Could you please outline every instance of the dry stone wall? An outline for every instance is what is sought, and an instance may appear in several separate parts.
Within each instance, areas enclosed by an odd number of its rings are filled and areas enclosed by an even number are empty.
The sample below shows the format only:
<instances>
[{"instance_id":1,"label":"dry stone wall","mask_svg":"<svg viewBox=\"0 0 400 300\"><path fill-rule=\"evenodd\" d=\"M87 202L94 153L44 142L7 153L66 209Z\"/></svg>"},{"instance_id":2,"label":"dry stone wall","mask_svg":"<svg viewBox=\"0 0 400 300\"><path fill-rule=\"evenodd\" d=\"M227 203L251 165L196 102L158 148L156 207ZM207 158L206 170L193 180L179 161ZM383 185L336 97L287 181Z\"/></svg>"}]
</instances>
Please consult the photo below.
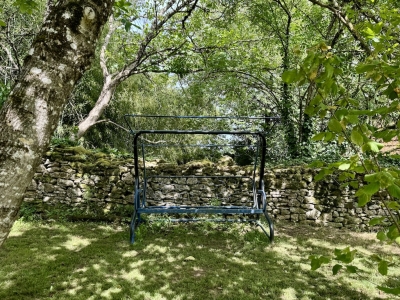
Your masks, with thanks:
<instances>
[{"instance_id":1,"label":"dry stone wall","mask_svg":"<svg viewBox=\"0 0 400 300\"><path fill-rule=\"evenodd\" d=\"M131 208L133 199L134 175L133 161L129 159L120 159L101 153L93 153L79 147L54 149L46 154L43 162L37 170L31 185L26 192L25 201L32 204L66 205L86 210L94 208L107 211L123 207ZM267 169L264 180L269 212L273 219L309 224L318 224L327 226L366 229L371 218L385 214L376 201L372 201L366 206L362 208L357 207L357 201L351 188L341 188L339 183L332 177L324 181L317 182L313 180L316 170L301 167L281 168L283 169ZM251 167L241 167L233 165L231 160L225 158L218 163L204 162L193 162L178 166L157 161L147 164L149 178L146 198L149 205L238 205L253 206L252 192ZM233 176L227 179L207 178L211 175ZM175 175L184 176L180 178L169 177ZM153 175L160 175L165 177L150 177ZM203 176L196 179L192 176Z\"/></svg>"}]
</instances>

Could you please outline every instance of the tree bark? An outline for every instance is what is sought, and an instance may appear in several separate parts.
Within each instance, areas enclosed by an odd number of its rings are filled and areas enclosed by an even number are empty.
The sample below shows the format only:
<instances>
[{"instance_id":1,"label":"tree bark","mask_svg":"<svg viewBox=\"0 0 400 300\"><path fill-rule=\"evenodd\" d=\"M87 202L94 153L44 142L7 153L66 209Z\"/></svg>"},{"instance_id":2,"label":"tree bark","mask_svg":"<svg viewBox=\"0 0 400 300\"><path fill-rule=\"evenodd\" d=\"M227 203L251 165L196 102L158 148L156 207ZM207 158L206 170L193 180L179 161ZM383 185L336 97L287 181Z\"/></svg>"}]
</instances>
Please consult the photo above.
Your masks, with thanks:
<instances>
[{"instance_id":1,"label":"tree bark","mask_svg":"<svg viewBox=\"0 0 400 300\"><path fill-rule=\"evenodd\" d=\"M81 77L83 73L90 65L101 30L112 11L113 0L62 0L50 2L47 16L40 31L34 41L28 55L25 59L20 75L9 97L0 112L0 247L6 238L16 218L26 189L31 183L35 171L57 125L61 113L68 98L76 83Z\"/></svg>"},{"instance_id":2,"label":"tree bark","mask_svg":"<svg viewBox=\"0 0 400 300\"><path fill-rule=\"evenodd\" d=\"M104 84L102 90L98 99L95 105L91 110L88 115L78 126L77 139L81 138L93 125L97 123L104 111L109 104L111 100L115 90L119 82L112 79L110 75L107 75L104 80Z\"/></svg>"}]
</instances>

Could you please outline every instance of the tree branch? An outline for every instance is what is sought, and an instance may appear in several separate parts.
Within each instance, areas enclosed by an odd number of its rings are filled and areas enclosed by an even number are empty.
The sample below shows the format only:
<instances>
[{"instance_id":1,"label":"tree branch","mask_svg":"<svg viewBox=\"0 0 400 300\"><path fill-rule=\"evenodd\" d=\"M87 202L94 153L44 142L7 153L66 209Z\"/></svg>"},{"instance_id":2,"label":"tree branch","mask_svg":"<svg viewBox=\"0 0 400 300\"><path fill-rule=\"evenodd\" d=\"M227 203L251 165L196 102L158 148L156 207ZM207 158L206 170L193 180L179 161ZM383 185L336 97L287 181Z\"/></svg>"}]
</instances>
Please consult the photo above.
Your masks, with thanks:
<instances>
[{"instance_id":1,"label":"tree branch","mask_svg":"<svg viewBox=\"0 0 400 300\"><path fill-rule=\"evenodd\" d=\"M103 44L100 51L100 64L103 74L104 78L105 77L109 75L109 72L106 64L107 60L105 53L109 44L112 34L113 34L117 27L114 21L114 19L112 15L111 15L108 22L109 28L109 30L106 36Z\"/></svg>"},{"instance_id":2,"label":"tree branch","mask_svg":"<svg viewBox=\"0 0 400 300\"><path fill-rule=\"evenodd\" d=\"M136 57L133 61L126 65L122 71L117 74L116 80L120 81L129 76L134 74L139 65L143 62L143 56L145 56L146 50L149 44L157 37L160 32L160 30L164 25L168 21L177 13L183 8L189 5L196 0L189 0L183 1L178 5L176 0L170 0L166 5L161 11L161 12L156 14L161 16L156 18L153 22L149 31L143 40L139 47Z\"/></svg>"},{"instance_id":3,"label":"tree branch","mask_svg":"<svg viewBox=\"0 0 400 300\"><path fill-rule=\"evenodd\" d=\"M109 119L103 119L101 120L96 121L93 125L96 125L102 123L108 123L113 125L127 132L129 132L131 131L126 128L114 122Z\"/></svg>"},{"instance_id":4,"label":"tree branch","mask_svg":"<svg viewBox=\"0 0 400 300\"><path fill-rule=\"evenodd\" d=\"M373 54L372 53L371 49L360 35L355 29L353 24L349 21L348 16L343 13L341 9L335 1L332 7L332 5L324 4L317 0L308 0L312 3L319 6L327 9L334 13L342 23L348 30L354 38L355 40L359 42L362 49L369 55Z\"/></svg>"},{"instance_id":5,"label":"tree branch","mask_svg":"<svg viewBox=\"0 0 400 300\"><path fill-rule=\"evenodd\" d=\"M11 62L15 69L19 70L19 66L16 64L14 60L11 52L10 49L7 48L4 44L0 42L0 45L1 47L6 53L10 62Z\"/></svg>"}]
</instances>

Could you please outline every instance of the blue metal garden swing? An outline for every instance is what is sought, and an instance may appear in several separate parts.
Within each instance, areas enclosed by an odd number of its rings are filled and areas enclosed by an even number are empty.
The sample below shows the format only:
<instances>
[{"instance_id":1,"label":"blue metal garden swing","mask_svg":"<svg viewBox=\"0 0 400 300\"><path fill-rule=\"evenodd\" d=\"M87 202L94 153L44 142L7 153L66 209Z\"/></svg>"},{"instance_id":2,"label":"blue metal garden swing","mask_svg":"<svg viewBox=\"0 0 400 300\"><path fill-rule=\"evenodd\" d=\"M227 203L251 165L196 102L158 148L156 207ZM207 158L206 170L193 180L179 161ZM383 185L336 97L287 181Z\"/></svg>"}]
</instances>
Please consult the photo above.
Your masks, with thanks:
<instances>
[{"instance_id":1,"label":"blue metal garden swing","mask_svg":"<svg viewBox=\"0 0 400 300\"><path fill-rule=\"evenodd\" d=\"M130 226L130 241L133 245L135 238L135 230L141 222L141 214L197 214L218 215L223 217L204 220L219 222L253 222L258 225L272 242L274 238L274 225L267 211L267 201L264 186L264 175L266 152L267 147L266 142L265 129L254 129L254 121L269 125L270 130L280 118L274 117L225 117L203 116L168 116L146 115L125 115L125 120L129 127L133 140L134 170L135 181L134 192L134 210ZM146 155L151 147L194 147L222 149L228 147L234 148L241 147L247 149L251 148L253 167L249 174L241 175L213 174L155 174L149 171L146 162ZM208 205L187 205L167 204L158 205L154 203L148 204L149 184L155 180L180 180L185 182L189 180L216 180L220 182L229 182L229 180L241 180L249 182L249 200L246 205L218 205L212 204ZM226 129L207 130L145 129L139 129L136 121L145 118L149 122L160 120L161 128L168 128L167 123L183 121L188 121L192 122L189 127L199 127L196 122L229 121L231 125ZM169 143L167 136L178 136L203 137L202 143L196 142L192 144L179 142ZM200 218L180 218L170 220L179 222L196 221ZM264 215L269 227L265 229L259 220L259 215ZM244 218L226 218L227 215L240 215ZM179 199L183 194L176 193L176 202L181 202ZM157 142L149 142L149 137L157 138ZM237 141L246 139L245 145ZM204 144L204 140L211 141ZM191 195L189 191L185 196ZM219 127L214 125L214 129Z\"/></svg>"}]
</instances>

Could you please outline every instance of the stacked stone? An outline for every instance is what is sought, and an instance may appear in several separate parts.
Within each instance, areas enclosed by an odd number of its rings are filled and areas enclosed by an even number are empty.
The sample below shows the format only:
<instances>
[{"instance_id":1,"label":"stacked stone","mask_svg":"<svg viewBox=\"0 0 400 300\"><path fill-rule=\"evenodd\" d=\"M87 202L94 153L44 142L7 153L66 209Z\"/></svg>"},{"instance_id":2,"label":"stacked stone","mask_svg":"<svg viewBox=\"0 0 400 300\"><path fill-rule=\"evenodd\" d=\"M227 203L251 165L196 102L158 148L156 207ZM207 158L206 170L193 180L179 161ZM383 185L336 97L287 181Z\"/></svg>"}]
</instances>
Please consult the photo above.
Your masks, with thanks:
<instances>
[{"instance_id":1,"label":"stacked stone","mask_svg":"<svg viewBox=\"0 0 400 300\"><path fill-rule=\"evenodd\" d=\"M93 154L81 149L71 148L54 151L47 154L42 165L38 168L31 185L26 192L25 202L44 203L52 205L63 204L75 207L84 207L88 204L107 209L111 205L131 206L133 202L134 180L134 169L131 159L117 159L101 154ZM315 170L302 167L267 170L264 178L269 214L276 220L284 220L306 224L318 224L327 226L365 229L372 218L385 215L383 210L374 199L362 208L357 207L357 200L354 195L355 190L349 187L343 188L334 176L319 182L314 182ZM252 167L241 167L233 165L233 161L225 158L217 164L208 161L194 162L183 165L174 165L159 161L147 164L148 179L146 199L148 205L174 205L203 206L234 205L251 207L253 203L252 190ZM232 176L237 178L200 178L208 176Z\"/></svg>"},{"instance_id":2,"label":"stacked stone","mask_svg":"<svg viewBox=\"0 0 400 300\"><path fill-rule=\"evenodd\" d=\"M355 229L355 228L364 229L368 228L368 223L372 218L385 215L383 209L378 205L378 201L373 199L367 206L361 208L357 206L357 200L355 196L355 190L350 187L343 188L339 182L333 177L317 182L313 180L317 170L300 167L294 167L285 169L276 169L267 171L264 179L265 183L268 202L268 210L276 220L286 220L303 224L319 224L339 228L343 227Z\"/></svg>"},{"instance_id":3,"label":"stacked stone","mask_svg":"<svg viewBox=\"0 0 400 300\"><path fill-rule=\"evenodd\" d=\"M90 202L101 207L106 207L108 203L115 203L125 205L132 203L133 177L133 166L130 160L124 161L124 165L114 164L88 163L86 155L77 155L73 150L69 151L64 150L60 153L57 153L57 160L54 160L54 152L49 153L44 161L37 169L31 185L27 190L24 201L29 202L44 203L52 205L65 204L72 206L79 206L90 203ZM58 154L62 154L60 158Z\"/></svg>"}]
</instances>

